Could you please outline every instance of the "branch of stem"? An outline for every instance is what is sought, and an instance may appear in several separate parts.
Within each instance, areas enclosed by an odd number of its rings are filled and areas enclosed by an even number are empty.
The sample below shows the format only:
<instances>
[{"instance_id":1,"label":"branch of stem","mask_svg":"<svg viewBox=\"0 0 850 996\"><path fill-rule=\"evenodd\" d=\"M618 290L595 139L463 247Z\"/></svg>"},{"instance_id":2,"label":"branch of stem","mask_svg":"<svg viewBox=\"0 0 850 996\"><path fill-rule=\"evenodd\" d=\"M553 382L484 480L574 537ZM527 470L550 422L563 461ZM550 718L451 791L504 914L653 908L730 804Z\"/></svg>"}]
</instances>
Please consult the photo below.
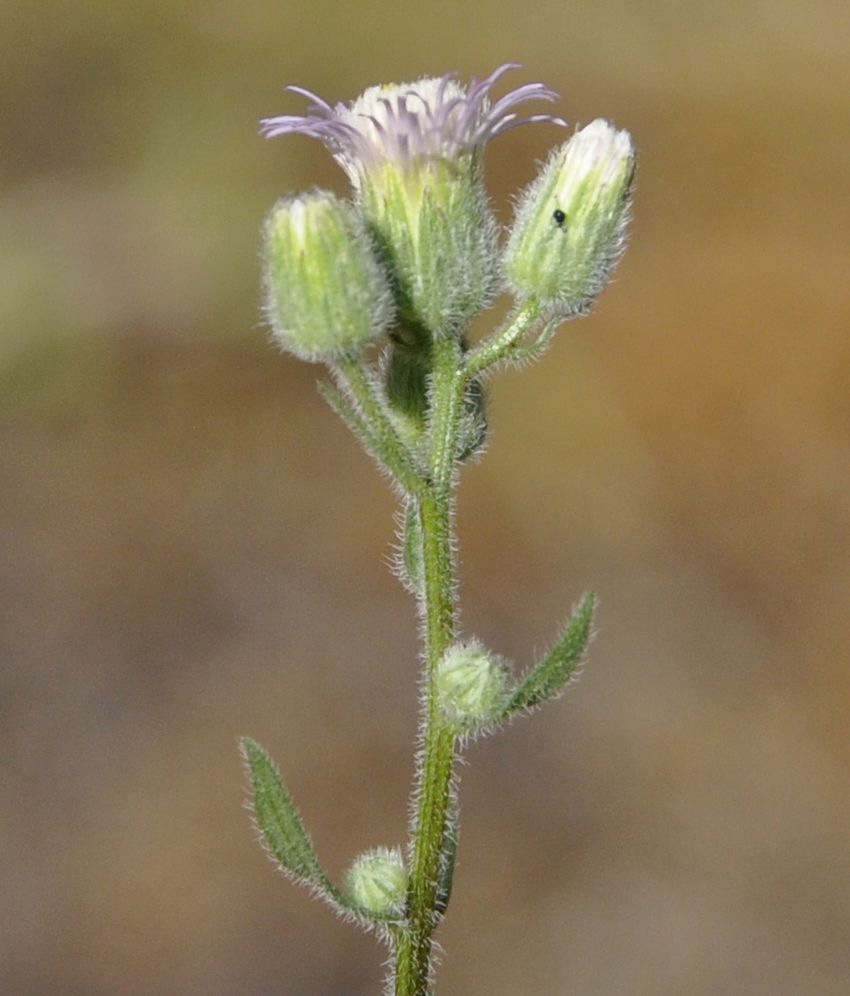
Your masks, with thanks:
<instances>
[{"instance_id":1,"label":"branch of stem","mask_svg":"<svg viewBox=\"0 0 850 996\"><path fill-rule=\"evenodd\" d=\"M378 386L372 373L361 358L344 358L331 371L362 412L363 420L369 428L369 448L380 461L396 478L399 483L409 494L418 489L421 479L413 457L396 430L387 412Z\"/></svg>"},{"instance_id":2,"label":"branch of stem","mask_svg":"<svg viewBox=\"0 0 850 996\"><path fill-rule=\"evenodd\" d=\"M539 307L530 303L517 308L499 329L476 346L466 356L464 367L464 376L467 382L509 356L540 318Z\"/></svg>"}]
</instances>

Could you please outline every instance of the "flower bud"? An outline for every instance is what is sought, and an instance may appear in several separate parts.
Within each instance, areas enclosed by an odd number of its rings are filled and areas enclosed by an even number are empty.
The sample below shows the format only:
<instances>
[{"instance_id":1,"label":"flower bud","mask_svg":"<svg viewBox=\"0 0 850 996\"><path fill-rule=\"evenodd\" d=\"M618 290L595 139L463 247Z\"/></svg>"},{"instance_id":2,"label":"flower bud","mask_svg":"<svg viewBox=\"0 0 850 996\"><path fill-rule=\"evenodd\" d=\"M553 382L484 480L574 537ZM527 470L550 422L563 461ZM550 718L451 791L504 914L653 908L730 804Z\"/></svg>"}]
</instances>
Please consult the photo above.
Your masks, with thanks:
<instances>
[{"instance_id":1,"label":"flower bud","mask_svg":"<svg viewBox=\"0 0 850 996\"><path fill-rule=\"evenodd\" d=\"M448 650L437 666L435 677L437 700L446 721L460 732L472 731L498 719L504 708L508 693L508 676L506 664L483 648L476 640L466 644L456 644Z\"/></svg>"},{"instance_id":2,"label":"flower bud","mask_svg":"<svg viewBox=\"0 0 850 996\"><path fill-rule=\"evenodd\" d=\"M354 206L327 192L316 191L280 200L274 208L265 226L264 264L265 309L274 335L283 348L304 360L330 362L361 351L385 332L394 317L389 282L376 256L370 238Z\"/></svg>"},{"instance_id":3,"label":"flower bud","mask_svg":"<svg viewBox=\"0 0 850 996\"><path fill-rule=\"evenodd\" d=\"M585 311L604 285L623 248L625 230L629 216L630 192L636 159L629 132L616 130L611 124L599 118L574 134L571 139L554 151L536 179L521 195L505 255L505 273L511 289L520 300L536 303L550 317L566 317Z\"/></svg>"},{"instance_id":4,"label":"flower bud","mask_svg":"<svg viewBox=\"0 0 850 996\"><path fill-rule=\"evenodd\" d=\"M404 908L407 886L407 874L399 848L375 848L358 856L347 873L346 880L348 893L355 904L367 912L381 916L400 914Z\"/></svg>"}]
</instances>

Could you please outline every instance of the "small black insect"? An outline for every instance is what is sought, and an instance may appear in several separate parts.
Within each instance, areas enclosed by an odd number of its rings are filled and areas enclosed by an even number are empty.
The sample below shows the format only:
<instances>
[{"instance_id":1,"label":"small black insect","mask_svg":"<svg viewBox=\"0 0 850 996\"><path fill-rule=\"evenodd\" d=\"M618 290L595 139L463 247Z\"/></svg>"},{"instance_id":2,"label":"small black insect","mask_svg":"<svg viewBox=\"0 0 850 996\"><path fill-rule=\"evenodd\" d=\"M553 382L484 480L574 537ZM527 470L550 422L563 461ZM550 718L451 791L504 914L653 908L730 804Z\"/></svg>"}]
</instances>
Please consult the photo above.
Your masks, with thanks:
<instances>
[{"instance_id":1,"label":"small black insect","mask_svg":"<svg viewBox=\"0 0 850 996\"><path fill-rule=\"evenodd\" d=\"M563 227L566 217L565 213L560 209L556 209L553 214L553 218L556 223L558 227Z\"/></svg>"}]
</instances>

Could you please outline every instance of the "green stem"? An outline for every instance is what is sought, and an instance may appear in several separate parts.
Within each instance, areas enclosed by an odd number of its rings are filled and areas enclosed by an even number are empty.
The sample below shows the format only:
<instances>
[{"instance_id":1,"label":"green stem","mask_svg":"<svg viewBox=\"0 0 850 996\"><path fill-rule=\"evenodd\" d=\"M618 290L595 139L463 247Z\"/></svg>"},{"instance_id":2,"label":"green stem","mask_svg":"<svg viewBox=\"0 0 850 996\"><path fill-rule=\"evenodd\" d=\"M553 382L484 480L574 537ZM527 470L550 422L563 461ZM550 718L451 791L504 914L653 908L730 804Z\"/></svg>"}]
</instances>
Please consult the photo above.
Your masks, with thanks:
<instances>
[{"instance_id":1,"label":"green stem","mask_svg":"<svg viewBox=\"0 0 850 996\"><path fill-rule=\"evenodd\" d=\"M459 424L462 415L465 384L462 353L460 343L453 339L446 338L435 342L433 348L433 367L430 403L430 470L432 482L439 498L449 504L457 462L457 443Z\"/></svg>"},{"instance_id":2,"label":"green stem","mask_svg":"<svg viewBox=\"0 0 850 996\"><path fill-rule=\"evenodd\" d=\"M371 433L367 445L408 493L415 491L419 485L419 474L410 453L393 425L382 400L381 393L372 373L361 358L344 358L333 368L333 372L343 387L360 408Z\"/></svg>"},{"instance_id":3,"label":"green stem","mask_svg":"<svg viewBox=\"0 0 850 996\"><path fill-rule=\"evenodd\" d=\"M398 939L396 949L395 996L428 996L433 936L441 915L438 909L441 888L448 888L443 867L455 761L454 735L443 723L436 698L434 677L437 664L455 637L456 598L453 553L452 498L458 427L463 401L460 348L455 341L435 342L431 408L430 480L416 496L421 524L424 583L420 606L425 625L427 674L424 686L424 743L415 792L416 819L410 874L407 926Z\"/></svg>"},{"instance_id":4,"label":"green stem","mask_svg":"<svg viewBox=\"0 0 850 996\"><path fill-rule=\"evenodd\" d=\"M503 326L469 352L466 358L465 369L465 377L470 380L507 357L516 349L523 338L539 320L539 309L534 303L527 303L512 313Z\"/></svg>"}]
</instances>

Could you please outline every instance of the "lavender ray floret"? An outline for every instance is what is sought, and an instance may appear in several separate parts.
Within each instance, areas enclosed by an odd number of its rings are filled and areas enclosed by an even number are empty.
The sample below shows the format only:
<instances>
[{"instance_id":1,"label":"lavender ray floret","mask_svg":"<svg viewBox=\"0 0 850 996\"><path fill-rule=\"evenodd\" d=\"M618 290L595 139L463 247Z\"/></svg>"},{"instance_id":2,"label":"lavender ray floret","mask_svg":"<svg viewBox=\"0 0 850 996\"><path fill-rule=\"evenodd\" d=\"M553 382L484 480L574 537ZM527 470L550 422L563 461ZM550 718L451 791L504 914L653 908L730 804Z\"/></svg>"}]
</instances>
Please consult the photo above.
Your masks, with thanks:
<instances>
[{"instance_id":1,"label":"lavender ray floret","mask_svg":"<svg viewBox=\"0 0 850 996\"><path fill-rule=\"evenodd\" d=\"M311 100L315 107L331 115L335 113L333 107L322 98L310 90L300 86L294 85L286 85L285 90L304 96Z\"/></svg>"},{"instance_id":2,"label":"lavender ray floret","mask_svg":"<svg viewBox=\"0 0 850 996\"><path fill-rule=\"evenodd\" d=\"M565 120L557 116L541 114L518 118L514 115L509 115L496 124L490 133L490 137L494 138L499 135L503 134L517 127L528 124L543 123L549 123L565 127L569 124Z\"/></svg>"},{"instance_id":3,"label":"lavender ray floret","mask_svg":"<svg viewBox=\"0 0 850 996\"><path fill-rule=\"evenodd\" d=\"M505 111L519 103L532 99L551 101L558 99L558 94L539 83L532 83L520 87L508 93L495 103L488 113L488 116L498 117Z\"/></svg>"},{"instance_id":4,"label":"lavender ray floret","mask_svg":"<svg viewBox=\"0 0 850 996\"><path fill-rule=\"evenodd\" d=\"M509 71L521 68L520 63L504 63L482 80L472 77L467 87L456 84L457 72L449 72L438 78L424 79L404 87L375 88L353 102L331 105L316 93L304 87L289 84L286 89L310 101L308 113L303 115L284 115L262 119L260 132L268 138L289 134L299 134L319 138L353 178L382 161L396 161L406 168L414 158L432 156L451 158L478 151L492 138L524 123L548 122L564 125L563 119L548 115L533 115L520 118L513 109L525 101L535 99L553 101L558 95L540 82L525 84L510 91L490 106L490 94L496 83ZM368 114L371 99L371 108L380 108L377 114Z\"/></svg>"}]
</instances>

